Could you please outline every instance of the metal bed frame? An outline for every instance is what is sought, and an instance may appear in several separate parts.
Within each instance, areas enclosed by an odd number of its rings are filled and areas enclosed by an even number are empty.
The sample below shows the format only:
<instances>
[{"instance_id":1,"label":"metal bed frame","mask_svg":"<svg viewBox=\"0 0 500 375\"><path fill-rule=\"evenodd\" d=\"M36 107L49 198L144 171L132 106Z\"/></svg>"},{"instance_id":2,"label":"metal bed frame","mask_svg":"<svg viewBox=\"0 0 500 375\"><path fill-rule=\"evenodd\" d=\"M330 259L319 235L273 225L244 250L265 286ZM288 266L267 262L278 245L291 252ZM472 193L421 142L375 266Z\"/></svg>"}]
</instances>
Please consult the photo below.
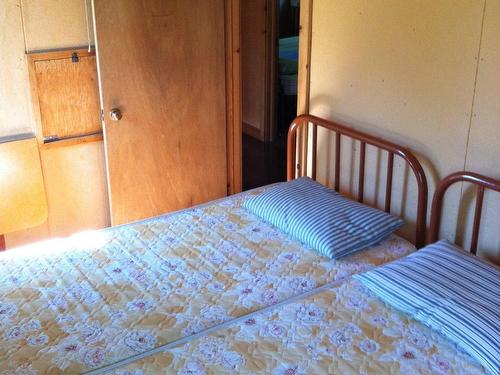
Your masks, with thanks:
<instances>
[{"instance_id":1,"label":"metal bed frame","mask_svg":"<svg viewBox=\"0 0 500 375\"><path fill-rule=\"evenodd\" d=\"M449 187L454 184L460 182L468 182L477 185L477 191L475 209L472 230L472 236L470 250L471 254L476 254L478 241L482 210L484 194L485 189L490 189L500 193L500 181L477 173L465 171L459 171L449 175L439 182L436 188L432 202L431 215L428 243L436 242L439 238L439 233L441 220L443 201L444 196Z\"/></svg>"},{"instance_id":2,"label":"metal bed frame","mask_svg":"<svg viewBox=\"0 0 500 375\"><path fill-rule=\"evenodd\" d=\"M390 212L391 208L394 156L399 156L409 165L416 179L417 185L417 206L416 225L415 244L418 249L425 245L426 233L426 218L428 195L428 186L424 171L420 163L410 150L402 146L372 135L350 128L346 126L311 115L300 115L294 119L289 129L287 147L287 177L289 181L295 178L298 166L296 160L297 132L300 128L307 128L312 125L312 156L311 177L316 181L317 167L317 127L321 127L336 133L335 143L336 143L334 160L335 166L334 189L339 192L340 184L340 171L341 137L347 137L360 142L360 153L358 183L357 200L363 204L364 198L364 188L366 144L388 152L388 157L386 179L385 202L385 211Z\"/></svg>"}]
</instances>

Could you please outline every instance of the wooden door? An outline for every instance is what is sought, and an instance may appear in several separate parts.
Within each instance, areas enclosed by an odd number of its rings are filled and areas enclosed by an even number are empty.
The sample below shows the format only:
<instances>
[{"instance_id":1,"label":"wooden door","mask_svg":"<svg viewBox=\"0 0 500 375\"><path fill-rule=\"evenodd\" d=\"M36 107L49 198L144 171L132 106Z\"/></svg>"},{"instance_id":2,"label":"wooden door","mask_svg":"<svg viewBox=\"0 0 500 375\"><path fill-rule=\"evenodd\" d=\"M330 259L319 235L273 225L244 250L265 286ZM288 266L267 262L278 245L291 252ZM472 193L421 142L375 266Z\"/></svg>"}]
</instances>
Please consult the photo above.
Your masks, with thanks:
<instances>
[{"instance_id":1,"label":"wooden door","mask_svg":"<svg viewBox=\"0 0 500 375\"><path fill-rule=\"evenodd\" d=\"M227 194L225 52L225 0L95 0L96 40L103 109L112 224L118 224L157 215L221 197ZM111 121L110 110L118 108L123 116L119 121Z\"/></svg>"}]
</instances>

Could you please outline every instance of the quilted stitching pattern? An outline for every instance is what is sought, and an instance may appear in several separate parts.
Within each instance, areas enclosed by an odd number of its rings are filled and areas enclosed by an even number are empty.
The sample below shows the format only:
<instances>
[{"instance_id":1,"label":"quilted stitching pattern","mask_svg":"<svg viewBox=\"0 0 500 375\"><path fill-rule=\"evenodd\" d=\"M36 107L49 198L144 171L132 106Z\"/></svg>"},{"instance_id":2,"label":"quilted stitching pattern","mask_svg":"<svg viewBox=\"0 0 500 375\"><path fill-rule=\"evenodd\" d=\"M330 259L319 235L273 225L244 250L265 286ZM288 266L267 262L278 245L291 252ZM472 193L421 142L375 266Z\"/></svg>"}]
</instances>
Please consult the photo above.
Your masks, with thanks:
<instances>
[{"instance_id":1,"label":"quilted stitching pattern","mask_svg":"<svg viewBox=\"0 0 500 375\"><path fill-rule=\"evenodd\" d=\"M21 370L30 373L80 372L107 364L259 309L333 280L340 279L405 255L413 250L413 246L396 236L378 247L335 262L318 254L247 212L241 205L249 194L243 194L201 207L133 224L5 252L0 255L0 361L4 375Z\"/></svg>"},{"instance_id":2,"label":"quilted stitching pattern","mask_svg":"<svg viewBox=\"0 0 500 375\"><path fill-rule=\"evenodd\" d=\"M271 310L262 314L257 314L246 320L157 355L143 359L111 373L116 374L158 374L162 373L187 374L273 374L277 375L332 374L403 374L407 375L456 374L473 375L486 374L483 368L437 333L385 304L356 281L350 281L341 285Z\"/></svg>"}]
</instances>

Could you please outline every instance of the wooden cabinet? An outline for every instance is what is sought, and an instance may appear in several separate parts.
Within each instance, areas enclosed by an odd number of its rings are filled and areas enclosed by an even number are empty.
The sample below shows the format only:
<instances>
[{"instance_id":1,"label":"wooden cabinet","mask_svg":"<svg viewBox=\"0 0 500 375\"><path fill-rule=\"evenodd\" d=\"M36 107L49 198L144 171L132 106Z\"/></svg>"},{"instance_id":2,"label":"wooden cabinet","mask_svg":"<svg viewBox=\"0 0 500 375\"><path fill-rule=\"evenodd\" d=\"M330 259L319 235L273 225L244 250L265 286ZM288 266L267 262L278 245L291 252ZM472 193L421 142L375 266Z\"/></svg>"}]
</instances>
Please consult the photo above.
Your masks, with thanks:
<instances>
[{"instance_id":1,"label":"wooden cabinet","mask_svg":"<svg viewBox=\"0 0 500 375\"><path fill-rule=\"evenodd\" d=\"M41 143L58 139L65 139L102 133L95 52L79 49L70 49L68 50L29 54L28 59L33 102L37 121L37 135Z\"/></svg>"}]
</instances>

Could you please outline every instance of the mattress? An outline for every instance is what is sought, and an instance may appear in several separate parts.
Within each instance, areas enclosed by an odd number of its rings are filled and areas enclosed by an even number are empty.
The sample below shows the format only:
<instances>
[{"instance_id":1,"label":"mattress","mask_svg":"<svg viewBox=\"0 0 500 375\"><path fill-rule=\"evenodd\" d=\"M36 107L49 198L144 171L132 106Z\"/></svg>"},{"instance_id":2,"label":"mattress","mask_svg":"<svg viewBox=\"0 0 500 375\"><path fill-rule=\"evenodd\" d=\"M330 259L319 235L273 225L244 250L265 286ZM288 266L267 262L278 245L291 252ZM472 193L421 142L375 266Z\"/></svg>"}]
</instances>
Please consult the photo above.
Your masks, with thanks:
<instances>
[{"instance_id":1,"label":"mattress","mask_svg":"<svg viewBox=\"0 0 500 375\"><path fill-rule=\"evenodd\" d=\"M415 249L410 243L396 236L373 248L335 262L324 257L256 217L241 207L243 201L263 190L259 189L194 208L132 224L77 235L66 239L50 241L4 252L0 256L0 362L4 374L19 373L77 373L100 367L197 334L310 291L332 282L340 282L353 274L406 255Z\"/></svg>"},{"instance_id":2,"label":"mattress","mask_svg":"<svg viewBox=\"0 0 500 375\"><path fill-rule=\"evenodd\" d=\"M152 374L159 373L192 374L257 374L383 374L484 374L482 367L466 354L461 352L446 340L425 326L407 317L382 302L355 280L321 289L306 297L250 315L224 328L155 354L149 355L105 372L111 374Z\"/></svg>"}]
</instances>

